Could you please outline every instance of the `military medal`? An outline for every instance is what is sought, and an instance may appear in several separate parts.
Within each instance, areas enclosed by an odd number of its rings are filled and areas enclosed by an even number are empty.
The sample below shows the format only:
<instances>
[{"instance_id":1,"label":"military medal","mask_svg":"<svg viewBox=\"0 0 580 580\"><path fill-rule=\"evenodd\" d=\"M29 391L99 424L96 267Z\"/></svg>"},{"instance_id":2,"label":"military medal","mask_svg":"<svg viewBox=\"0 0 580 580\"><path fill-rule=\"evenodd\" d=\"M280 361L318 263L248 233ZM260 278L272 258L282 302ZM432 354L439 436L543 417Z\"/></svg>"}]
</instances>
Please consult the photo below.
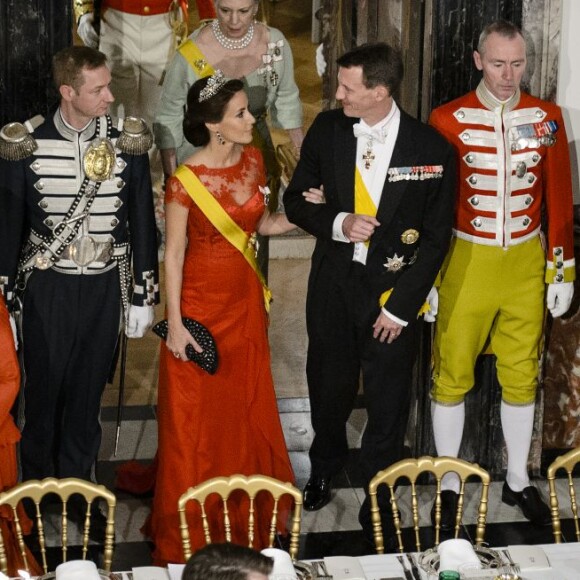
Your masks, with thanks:
<instances>
[{"instance_id":1,"label":"military medal","mask_svg":"<svg viewBox=\"0 0 580 580\"><path fill-rule=\"evenodd\" d=\"M366 148L366 150L362 157L364 164L365 169L370 169L372 161L375 159L375 155L374 155L372 150L373 142L372 138L367 141Z\"/></svg>"},{"instance_id":2,"label":"military medal","mask_svg":"<svg viewBox=\"0 0 580 580\"><path fill-rule=\"evenodd\" d=\"M388 168L388 181L393 182L405 180L405 181L412 180L440 179L443 175L443 165L425 165L421 166Z\"/></svg>"},{"instance_id":3,"label":"military medal","mask_svg":"<svg viewBox=\"0 0 580 580\"><path fill-rule=\"evenodd\" d=\"M90 180L97 182L101 182L106 180L112 178L116 156L114 147L110 140L105 138L97 138L92 141L86 151L83 158L83 168L86 175Z\"/></svg>"},{"instance_id":4,"label":"military medal","mask_svg":"<svg viewBox=\"0 0 580 580\"><path fill-rule=\"evenodd\" d=\"M413 229L406 229L401 235L401 241L405 244L413 244L417 241L419 237L419 233L417 230Z\"/></svg>"},{"instance_id":5,"label":"military medal","mask_svg":"<svg viewBox=\"0 0 580 580\"><path fill-rule=\"evenodd\" d=\"M404 256L399 257L396 252L392 258L388 257L386 258L387 262L382 266L386 267L389 272L396 272L403 268L406 264L404 261Z\"/></svg>"},{"instance_id":6,"label":"military medal","mask_svg":"<svg viewBox=\"0 0 580 580\"><path fill-rule=\"evenodd\" d=\"M526 124L510 128L510 136L512 140L511 147L512 152L528 148L534 149L542 146L551 146L556 142L556 138L554 134L558 129L558 125L557 121L545 121L543 122Z\"/></svg>"}]
</instances>

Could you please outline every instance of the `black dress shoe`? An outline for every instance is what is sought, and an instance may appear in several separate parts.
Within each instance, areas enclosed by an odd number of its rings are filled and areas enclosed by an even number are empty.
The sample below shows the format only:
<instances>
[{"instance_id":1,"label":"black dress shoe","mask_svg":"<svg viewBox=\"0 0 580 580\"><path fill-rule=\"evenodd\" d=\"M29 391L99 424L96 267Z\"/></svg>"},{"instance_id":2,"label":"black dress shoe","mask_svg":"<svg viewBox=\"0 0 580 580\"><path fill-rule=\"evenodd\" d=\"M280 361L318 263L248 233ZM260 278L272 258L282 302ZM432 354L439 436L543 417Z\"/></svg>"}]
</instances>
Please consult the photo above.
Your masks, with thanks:
<instances>
[{"instance_id":1,"label":"black dress shoe","mask_svg":"<svg viewBox=\"0 0 580 580\"><path fill-rule=\"evenodd\" d=\"M320 509L326 505L331 499L331 477L323 477L311 476L304 489L303 496L303 506L306 511L315 511Z\"/></svg>"},{"instance_id":2,"label":"black dress shoe","mask_svg":"<svg viewBox=\"0 0 580 580\"><path fill-rule=\"evenodd\" d=\"M534 524L538 526L545 526L551 524L551 515L550 510L541 497L538 491L535 487L531 486L526 487L520 492L514 492L505 481L502 491L502 501L508 505L512 506L516 505L520 507L524 516Z\"/></svg>"},{"instance_id":3,"label":"black dress shoe","mask_svg":"<svg viewBox=\"0 0 580 580\"><path fill-rule=\"evenodd\" d=\"M458 500L458 494L452 490L441 490L441 513L440 530L446 532L455 530L455 528ZM435 526L435 503L434 501L431 512L431 521L433 526Z\"/></svg>"}]
</instances>

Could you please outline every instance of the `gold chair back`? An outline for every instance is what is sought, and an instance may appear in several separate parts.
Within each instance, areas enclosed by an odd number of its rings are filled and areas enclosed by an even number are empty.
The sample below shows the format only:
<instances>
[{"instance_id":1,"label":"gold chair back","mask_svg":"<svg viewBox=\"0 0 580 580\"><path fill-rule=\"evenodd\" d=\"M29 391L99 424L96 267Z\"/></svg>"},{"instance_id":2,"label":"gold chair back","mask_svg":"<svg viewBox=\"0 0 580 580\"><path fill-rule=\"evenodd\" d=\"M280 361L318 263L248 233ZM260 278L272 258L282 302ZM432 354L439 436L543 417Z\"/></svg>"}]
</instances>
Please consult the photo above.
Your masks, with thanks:
<instances>
[{"instance_id":1,"label":"gold chair back","mask_svg":"<svg viewBox=\"0 0 580 580\"><path fill-rule=\"evenodd\" d=\"M555 543L561 543L562 539L560 515L560 511L556 488L556 472L563 468L567 473L568 487L571 509L575 527L576 541L580 541L580 530L578 514L578 508L572 474L573 469L580 461L580 446L557 458L549 467L547 473L549 488L553 535Z\"/></svg>"},{"instance_id":2,"label":"gold chair back","mask_svg":"<svg viewBox=\"0 0 580 580\"><path fill-rule=\"evenodd\" d=\"M62 561L67 561L68 540L67 501L73 494L78 494L85 498L87 505L86 514L82 532L82 558L86 559L88 550L91 521L91 506L93 501L98 498L104 498L108 506L104 548L104 570L109 573L112 561L114 540L114 519L116 504L116 496L104 486L75 478L58 479L54 478L47 478L42 480L31 480L18 484L13 488L0 494L0 506L5 505L12 509L17 538L18 547L28 572L29 569L25 547L23 532L17 510L18 504L23 500L28 499L33 501L35 512L33 518L38 538L44 573L48 573L45 530L41 505L41 501L47 494L54 494L59 497L62 507L60 522L61 527ZM7 566L7 557L0 533L0 569L6 574Z\"/></svg>"},{"instance_id":3,"label":"gold chair back","mask_svg":"<svg viewBox=\"0 0 580 580\"><path fill-rule=\"evenodd\" d=\"M189 558L192 554L186 510L186 506L189 501L198 501L200 508L204 537L207 544L212 543L209 521L205 506L205 502L210 495L216 494L221 498L223 510L222 514L226 536L226 541L231 542L231 524L228 509L228 498L234 490L241 490L246 493L249 499L248 528L249 547L253 547L255 532L255 522L256 516L255 499L259 492L268 492L274 500L269 526L269 547L273 547L276 533L279 501L285 495L291 496L294 500L290 528L290 541L289 552L292 559L296 558L298 553L302 508L302 493L295 486L264 475L245 476L238 474L228 477L216 477L189 489L181 496L178 502L179 521L185 561Z\"/></svg>"},{"instance_id":4,"label":"gold chair back","mask_svg":"<svg viewBox=\"0 0 580 580\"><path fill-rule=\"evenodd\" d=\"M369 492L374 539L377 553L384 554L384 544L381 520L377 494L377 490L380 485L386 485L390 491L390 501L399 551L404 553L404 548L402 536L401 515L395 491L395 485L400 478L408 479L411 485L411 505L416 551L422 551L421 547L419 519L419 504L416 483L419 476L426 472L432 473L436 479L435 518L435 545L439 545L441 516L441 480L444 474L450 472L456 472L460 479L460 489L457 508L454 535L458 537L463 515L465 484L468 477L475 476L481 480L482 486L476 528L476 544L480 545L484 540L490 478L489 473L478 465L460 459L449 457L425 457L404 459L377 473L369 484Z\"/></svg>"}]
</instances>

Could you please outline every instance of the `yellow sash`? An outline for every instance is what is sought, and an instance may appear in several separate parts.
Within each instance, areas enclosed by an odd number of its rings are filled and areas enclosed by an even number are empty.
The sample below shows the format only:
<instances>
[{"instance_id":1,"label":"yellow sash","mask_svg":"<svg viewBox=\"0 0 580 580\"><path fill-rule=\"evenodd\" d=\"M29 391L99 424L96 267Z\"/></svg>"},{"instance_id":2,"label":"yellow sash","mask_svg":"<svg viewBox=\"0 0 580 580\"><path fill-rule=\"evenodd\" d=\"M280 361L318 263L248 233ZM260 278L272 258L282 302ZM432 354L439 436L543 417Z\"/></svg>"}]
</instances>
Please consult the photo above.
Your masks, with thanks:
<instances>
[{"instance_id":1,"label":"yellow sash","mask_svg":"<svg viewBox=\"0 0 580 580\"><path fill-rule=\"evenodd\" d=\"M199 76L200 78L212 75L215 72L213 68L207 61L205 57L193 40L189 39L179 47L179 51L185 59Z\"/></svg>"},{"instance_id":2,"label":"yellow sash","mask_svg":"<svg viewBox=\"0 0 580 580\"><path fill-rule=\"evenodd\" d=\"M254 271L262 284L266 311L269 312L272 295L257 264L252 239L243 229L239 227L202 183L192 170L183 165L179 165L174 175L182 184L191 198L198 206L212 224L222 235L228 241L241 253Z\"/></svg>"},{"instance_id":3,"label":"yellow sash","mask_svg":"<svg viewBox=\"0 0 580 580\"><path fill-rule=\"evenodd\" d=\"M355 169L355 213L368 215L376 217L377 209L371 197L359 171L358 166ZM371 240L367 240L364 245L368 248Z\"/></svg>"},{"instance_id":4,"label":"yellow sash","mask_svg":"<svg viewBox=\"0 0 580 580\"><path fill-rule=\"evenodd\" d=\"M359 171L358 167L355 168L355 213L370 215L376 218L377 209L371 197ZM384 307L393 290L393 287L380 295L379 302L380 307ZM427 302L425 302L418 313L418 317L430 311L430 307ZM364 245L369 246L370 241L366 241Z\"/></svg>"}]
</instances>

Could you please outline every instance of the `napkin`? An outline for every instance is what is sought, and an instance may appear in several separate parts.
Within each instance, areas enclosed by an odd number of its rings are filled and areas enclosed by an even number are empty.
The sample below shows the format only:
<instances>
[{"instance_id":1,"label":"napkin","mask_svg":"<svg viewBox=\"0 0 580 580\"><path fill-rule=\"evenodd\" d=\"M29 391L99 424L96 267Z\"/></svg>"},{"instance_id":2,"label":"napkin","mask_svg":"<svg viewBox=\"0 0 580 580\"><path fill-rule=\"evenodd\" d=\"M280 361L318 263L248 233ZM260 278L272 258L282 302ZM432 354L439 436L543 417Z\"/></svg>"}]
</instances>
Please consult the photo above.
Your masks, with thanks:
<instances>
[{"instance_id":1,"label":"napkin","mask_svg":"<svg viewBox=\"0 0 580 580\"><path fill-rule=\"evenodd\" d=\"M508 546L508 552L515 563L519 565L522 572L525 572L533 570L546 570L550 568L550 564L544 551L540 546L520 545L514 545L512 546Z\"/></svg>"},{"instance_id":2,"label":"napkin","mask_svg":"<svg viewBox=\"0 0 580 580\"><path fill-rule=\"evenodd\" d=\"M328 573L335 580L366 580L366 576L360 563L356 557L342 556L333 556L329 557L325 557L324 560Z\"/></svg>"},{"instance_id":3,"label":"napkin","mask_svg":"<svg viewBox=\"0 0 580 580\"><path fill-rule=\"evenodd\" d=\"M469 541L462 539L450 539L440 543L437 549L440 558L439 571L447 570L458 571L458 567L462 564L473 564L473 568L481 568L481 563Z\"/></svg>"},{"instance_id":4,"label":"napkin","mask_svg":"<svg viewBox=\"0 0 580 580\"><path fill-rule=\"evenodd\" d=\"M269 580L297 580L297 576L289 553L279 549L273 548L268 548L261 551L261 553L273 559L274 561L273 569L269 576Z\"/></svg>"},{"instance_id":5,"label":"napkin","mask_svg":"<svg viewBox=\"0 0 580 580\"><path fill-rule=\"evenodd\" d=\"M167 569L162 567L148 566L142 567L132 567L133 576L133 580L169 580L169 575Z\"/></svg>"},{"instance_id":6,"label":"napkin","mask_svg":"<svg viewBox=\"0 0 580 580\"><path fill-rule=\"evenodd\" d=\"M67 562L62 563L56 567L55 574L56 580L101 580L100 576L95 563L87 560L72 560Z\"/></svg>"},{"instance_id":7,"label":"napkin","mask_svg":"<svg viewBox=\"0 0 580 580\"><path fill-rule=\"evenodd\" d=\"M185 568L185 564L173 564L169 563L168 566L168 572L170 580L181 580L184 568Z\"/></svg>"}]
</instances>

